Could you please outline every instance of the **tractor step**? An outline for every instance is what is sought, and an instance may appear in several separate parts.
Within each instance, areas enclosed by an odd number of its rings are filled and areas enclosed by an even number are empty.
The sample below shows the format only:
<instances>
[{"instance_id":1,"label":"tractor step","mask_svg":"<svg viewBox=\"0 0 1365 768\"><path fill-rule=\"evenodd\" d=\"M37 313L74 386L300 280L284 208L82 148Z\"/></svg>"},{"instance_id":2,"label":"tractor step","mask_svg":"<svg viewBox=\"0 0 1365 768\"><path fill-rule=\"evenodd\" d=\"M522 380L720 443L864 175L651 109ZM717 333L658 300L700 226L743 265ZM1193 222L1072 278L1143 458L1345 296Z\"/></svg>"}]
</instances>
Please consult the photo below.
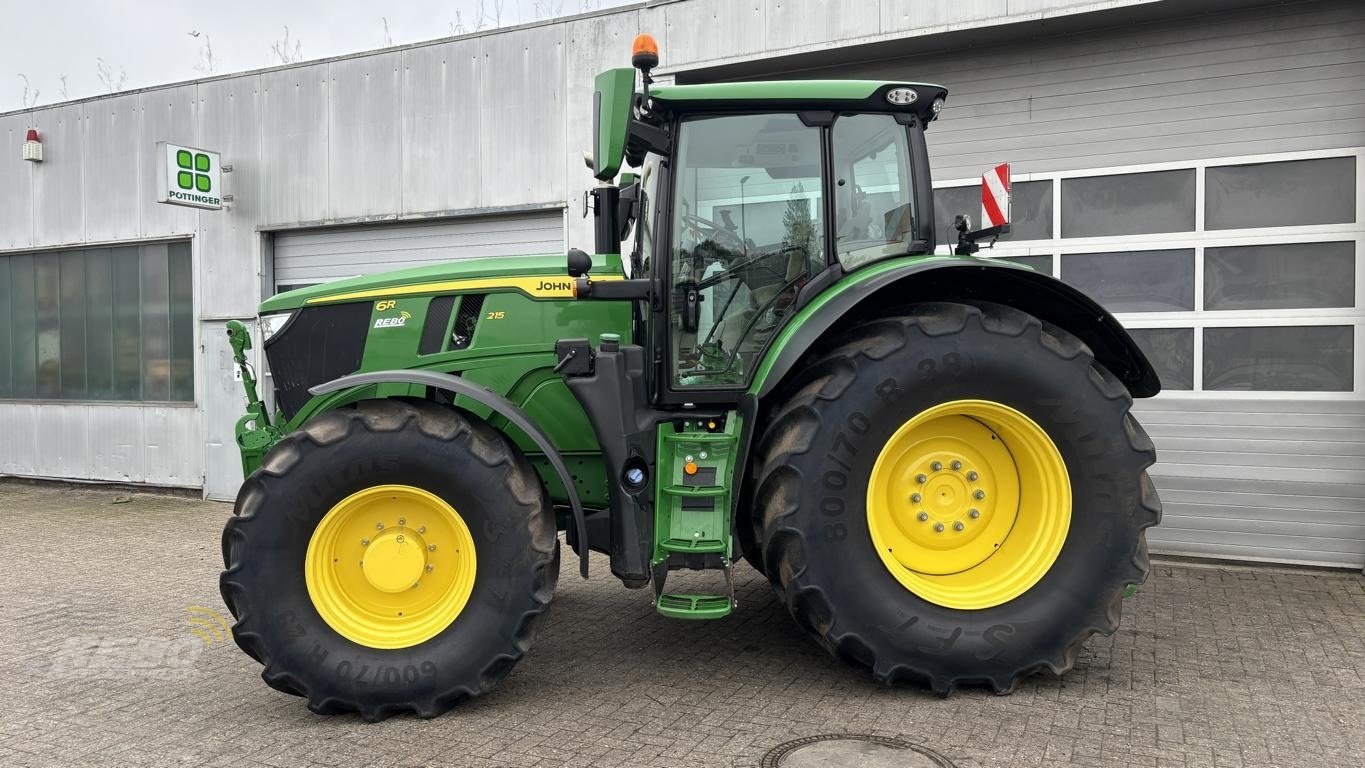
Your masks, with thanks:
<instances>
[{"instance_id":1,"label":"tractor step","mask_svg":"<svg viewBox=\"0 0 1365 768\"><path fill-rule=\"evenodd\" d=\"M677 594L660 595L656 603L657 611L666 617L680 619L717 619L726 617L732 612L733 602L728 596Z\"/></svg>"},{"instance_id":2,"label":"tractor step","mask_svg":"<svg viewBox=\"0 0 1365 768\"><path fill-rule=\"evenodd\" d=\"M724 573L728 595L682 594L662 594L662 582L667 573L666 565L662 568L656 570L656 595L655 606L659 613L670 618L689 619L719 619L728 616L737 605L735 594L732 563L726 558L722 558L721 565Z\"/></svg>"},{"instance_id":3,"label":"tractor step","mask_svg":"<svg viewBox=\"0 0 1365 768\"><path fill-rule=\"evenodd\" d=\"M728 554L728 543L720 539L704 539L700 538L686 539L677 539L671 538L657 542L657 547L665 552L701 554L707 553Z\"/></svg>"},{"instance_id":4,"label":"tractor step","mask_svg":"<svg viewBox=\"0 0 1365 768\"><path fill-rule=\"evenodd\" d=\"M742 421L736 411L720 416L704 416L663 423L658 426L657 464L658 482L654 526L654 546L651 561L658 611L665 616L689 619L717 619L729 615L735 604L730 559L733 547L731 515L733 481ZM729 595L663 594L664 584L670 567L722 568L725 572Z\"/></svg>"}]
</instances>

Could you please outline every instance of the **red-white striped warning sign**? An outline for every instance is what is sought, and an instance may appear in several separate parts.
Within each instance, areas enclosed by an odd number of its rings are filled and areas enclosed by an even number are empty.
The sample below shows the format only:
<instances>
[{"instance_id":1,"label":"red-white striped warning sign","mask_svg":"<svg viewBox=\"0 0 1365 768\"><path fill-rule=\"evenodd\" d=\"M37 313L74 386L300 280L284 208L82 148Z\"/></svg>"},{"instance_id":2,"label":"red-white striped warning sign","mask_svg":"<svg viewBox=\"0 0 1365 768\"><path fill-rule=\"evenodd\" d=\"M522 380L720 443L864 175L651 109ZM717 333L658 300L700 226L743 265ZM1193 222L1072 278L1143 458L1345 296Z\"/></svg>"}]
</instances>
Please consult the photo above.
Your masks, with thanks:
<instances>
[{"instance_id":1,"label":"red-white striped warning sign","mask_svg":"<svg viewBox=\"0 0 1365 768\"><path fill-rule=\"evenodd\" d=\"M1008 162L997 166L983 174L981 191L982 197L982 227L988 228L1002 225L1009 222L1011 201L1010 182L1010 167Z\"/></svg>"}]
</instances>

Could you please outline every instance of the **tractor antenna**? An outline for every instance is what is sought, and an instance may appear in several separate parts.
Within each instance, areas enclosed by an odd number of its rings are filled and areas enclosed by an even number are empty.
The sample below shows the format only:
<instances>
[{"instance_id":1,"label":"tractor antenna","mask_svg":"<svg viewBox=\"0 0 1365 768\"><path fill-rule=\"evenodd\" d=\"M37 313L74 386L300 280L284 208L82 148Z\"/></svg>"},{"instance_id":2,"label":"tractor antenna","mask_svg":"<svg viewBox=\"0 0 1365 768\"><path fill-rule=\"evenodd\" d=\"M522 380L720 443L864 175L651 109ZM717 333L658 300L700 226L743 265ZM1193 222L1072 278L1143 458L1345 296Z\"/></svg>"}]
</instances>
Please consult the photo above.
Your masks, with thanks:
<instances>
[{"instance_id":1,"label":"tractor antenna","mask_svg":"<svg viewBox=\"0 0 1365 768\"><path fill-rule=\"evenodd\" d=\"M641 71L644 90L647 96L649 87L653 81L650 75L650 71L659 64L659 55L657 43L650 34L640 34L635 38L632 49L632 65Z\"/></svg>"}]
</instances>

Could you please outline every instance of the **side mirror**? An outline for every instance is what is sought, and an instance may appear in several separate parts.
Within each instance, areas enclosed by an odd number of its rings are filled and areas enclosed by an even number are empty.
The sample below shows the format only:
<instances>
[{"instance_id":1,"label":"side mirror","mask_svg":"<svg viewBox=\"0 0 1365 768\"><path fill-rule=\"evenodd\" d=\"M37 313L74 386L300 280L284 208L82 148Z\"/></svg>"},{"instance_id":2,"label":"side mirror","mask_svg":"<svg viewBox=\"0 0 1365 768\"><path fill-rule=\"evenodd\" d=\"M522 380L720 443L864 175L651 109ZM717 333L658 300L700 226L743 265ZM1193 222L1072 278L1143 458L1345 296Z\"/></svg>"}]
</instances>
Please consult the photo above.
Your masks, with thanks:
<instances>
[{"instance_id":1,"label":"side mirror","mask_svg":"<svg viewBox=\"0 0 1365 768\"><path fill-rule=\"evenodd\" d=\"M573 248L568 251L567 258L567 271L570 276L576 278L587 275L590 271L593 265L592 259L590 255L579 249Z\"/></svg>"}]
</instances>

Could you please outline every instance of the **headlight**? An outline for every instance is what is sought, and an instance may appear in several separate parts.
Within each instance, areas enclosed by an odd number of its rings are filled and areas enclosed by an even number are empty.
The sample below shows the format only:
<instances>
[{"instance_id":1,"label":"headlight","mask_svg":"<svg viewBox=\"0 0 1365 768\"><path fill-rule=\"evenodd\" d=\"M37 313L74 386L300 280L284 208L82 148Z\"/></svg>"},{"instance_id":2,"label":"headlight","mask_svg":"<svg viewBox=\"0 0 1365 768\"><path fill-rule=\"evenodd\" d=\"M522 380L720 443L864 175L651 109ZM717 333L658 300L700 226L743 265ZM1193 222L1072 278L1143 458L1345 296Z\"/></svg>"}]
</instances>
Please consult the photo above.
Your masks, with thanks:
<instances>
[{"instance_id":1,"label":"headlight","mask_svg":"<svg viewBox=\"0 0 1365 768\"><path fill-rule=\"evenodd\" d=\"M294 312L284 312L266 315L260 317L260 324L262 332L262 341L263 343L278 333L288 322L292 316Z\"/></svg>"},{"instance_id":2,"label":"headlight","mask_svg":"<svg viewBox=\"0 0 1365 768\"><path fill-rule=\"evenodd\" d=\"M918 92L911 88L901 87L892 89L886 93L885 98L889 103L897 105L909 105L915 103L918 98Z\"/></svg>"}]
</instances>

